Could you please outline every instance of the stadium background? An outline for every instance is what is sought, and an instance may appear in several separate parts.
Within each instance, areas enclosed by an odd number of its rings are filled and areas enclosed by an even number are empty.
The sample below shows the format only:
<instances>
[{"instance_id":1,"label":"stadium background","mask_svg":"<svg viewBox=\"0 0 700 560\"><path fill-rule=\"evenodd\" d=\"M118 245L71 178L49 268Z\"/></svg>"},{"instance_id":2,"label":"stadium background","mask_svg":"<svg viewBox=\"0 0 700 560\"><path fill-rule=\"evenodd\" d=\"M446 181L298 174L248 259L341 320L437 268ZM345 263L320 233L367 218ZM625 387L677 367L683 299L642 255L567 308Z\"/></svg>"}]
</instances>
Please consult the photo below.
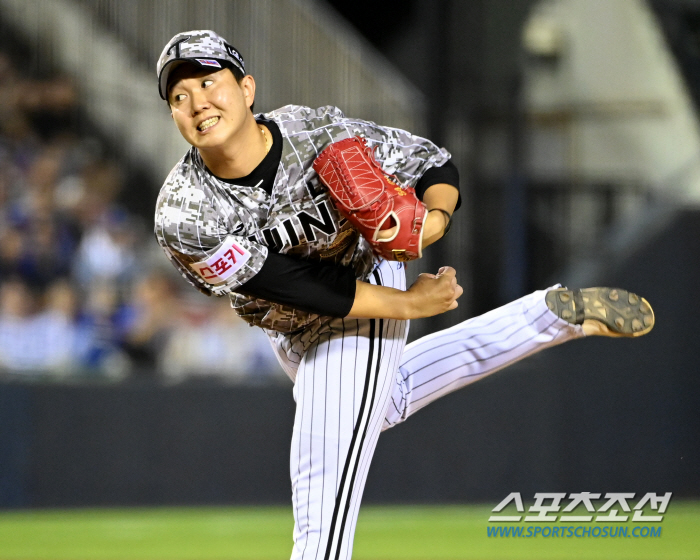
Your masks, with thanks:
<instances>
[{"instance_id":1,"label":"stadium background","mask_svg":"<svg viewBox=\"0 0 700 560\"><path fill-rule=\"evenodd\" d=\"M591 340L548 351L447 398L381 438L367 484L364 503L406 506L369 508L361 515L356 552L362 558L650 557L699 558L695 499L700 495L698 335L700 260L700 137L697 114L700 97L700 2L689 0L395 0L378 3L304 0L0 0L0 541L0 558L283 558L290 546L288 451L293 415L291 385L271 357L265 338L235 319L225 301L209 300L186 287L160 253L151 233L152 208L162 178L186 149L156 92L154 65L161 48L176 31L213 28L240 49L258 83L257 111L288 104L337 105L348 114L419 132L450 149L462 175L463 204L450 235L410 270L413 274L451 264L466 290L455 313L413 323L411 338L452 324L546 285L620 285L647 296L658 316L655 332L639 341ZM485 540L488 511L510 492L582 492L674 492L663 539L651 544L506 545ZM109 508L186 506L177 510Z\"/></svg>"}]
</instances>

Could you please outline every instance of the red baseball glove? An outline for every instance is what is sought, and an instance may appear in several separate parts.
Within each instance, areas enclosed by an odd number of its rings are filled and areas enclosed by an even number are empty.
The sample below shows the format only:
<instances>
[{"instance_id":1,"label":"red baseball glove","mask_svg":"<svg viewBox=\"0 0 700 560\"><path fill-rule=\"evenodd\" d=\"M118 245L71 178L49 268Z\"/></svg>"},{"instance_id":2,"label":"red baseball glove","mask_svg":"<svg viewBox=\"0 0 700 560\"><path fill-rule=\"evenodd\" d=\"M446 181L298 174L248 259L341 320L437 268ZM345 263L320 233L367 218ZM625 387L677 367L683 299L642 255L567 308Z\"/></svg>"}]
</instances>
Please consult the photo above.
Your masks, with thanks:
<instances>
[{"instance_id":1,"label":"red baseball glove","mask_svg":"<svg viewBox=\"0 0 700 560\"><path fill-rule=\"evenodd\" d=\"M340 213L348 219L370 244L376 253L388 260L409 261L422 257L422 240L423 226L426 215L426 207L417 197L412 187L402 188L395 177L387 174L382 170L364 139L358 136L331 143L314 161L313 167L322 183L327 187ZM379 239L378 232L398 226L393 236L387 239Z\"/></svg>"}]
</instances>

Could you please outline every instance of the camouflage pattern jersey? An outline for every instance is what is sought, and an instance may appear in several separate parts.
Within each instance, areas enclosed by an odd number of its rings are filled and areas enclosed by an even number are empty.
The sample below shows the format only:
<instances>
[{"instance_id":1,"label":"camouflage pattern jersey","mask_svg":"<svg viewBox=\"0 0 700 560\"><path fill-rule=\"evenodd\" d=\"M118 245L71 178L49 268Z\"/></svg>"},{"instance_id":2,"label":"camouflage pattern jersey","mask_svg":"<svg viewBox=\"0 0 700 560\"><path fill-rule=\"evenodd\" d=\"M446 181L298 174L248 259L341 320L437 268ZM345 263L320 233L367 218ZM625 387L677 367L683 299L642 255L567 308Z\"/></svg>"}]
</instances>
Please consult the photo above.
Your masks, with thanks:
<instances>
[{"instance_id":1,"label":"camouflage pattern jersey","mask_svg":"<svg viewBox=\"0 0 700 560\"><path fill-rule=\"evenodd\" d=\"M237 289L260 270L270 250L317 261L326 261L352 267L358 279L365 280L378 262L369 245L336 210L312 167L313 160L330 143L356 135L365 138L385 171L396 175L403 186L413 186L427 169L444 164L451 156L448 152L429 141L399 129L380 126L372 122L348 118L337 108L329 106L316 109L290 105L255 117L260 121L269 120L276 122L283 136L283 148L271 195L259 187L244 187L219 180L206 169L196 148L191 148L169 174L159 194L155 217L155 233L159 243L171 261L188 282L207 295L228 296L235 311L247 322L270 331L291 333L305 329L318 330L329 318L238 293Z\"/></svg>"}]
</instances>

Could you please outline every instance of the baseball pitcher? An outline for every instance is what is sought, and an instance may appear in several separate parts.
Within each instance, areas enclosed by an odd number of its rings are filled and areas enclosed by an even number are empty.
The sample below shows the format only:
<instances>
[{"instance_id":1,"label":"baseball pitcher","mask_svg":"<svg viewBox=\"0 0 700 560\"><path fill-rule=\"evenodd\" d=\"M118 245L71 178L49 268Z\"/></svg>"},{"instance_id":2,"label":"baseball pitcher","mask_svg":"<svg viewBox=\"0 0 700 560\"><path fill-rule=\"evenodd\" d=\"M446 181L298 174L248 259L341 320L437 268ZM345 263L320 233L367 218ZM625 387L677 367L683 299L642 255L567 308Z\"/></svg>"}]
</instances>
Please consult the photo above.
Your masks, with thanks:
<instances>
[{"instance_id":1,"label":"baseball pitcher","mask_svg":"<svg viewBox=\"0 0 700 560\"><path fill-rule=\"evenodd\" d=\"M409 320L436 315L455 308L462 291L451 267L443 267L435 274L423 274L407 288L403 261L416 259L448 230L453 212L459 207L458 173L447 150L409 132L346 116L336 107L311 108L291 105L260 115L253 112L256 85L239 52L215 32L198 30L176 34L165 47L157 63L160 96L168 103L176 127L192 147L173 168L160 191L155 216L155 234L161 247L188 283L207 295L228 297L235 312L250 324L264 329L285 372L293 380L296 408L290 462L295 524L292 559L349 559L366 476L380 432L404 420L433 401L533 353L585 335L638 337L652 330L654 314L645 299L621 289L597 288L574 290L558 287L537 291L507 305L406 345Z\"/></svg>"}]
</instances>

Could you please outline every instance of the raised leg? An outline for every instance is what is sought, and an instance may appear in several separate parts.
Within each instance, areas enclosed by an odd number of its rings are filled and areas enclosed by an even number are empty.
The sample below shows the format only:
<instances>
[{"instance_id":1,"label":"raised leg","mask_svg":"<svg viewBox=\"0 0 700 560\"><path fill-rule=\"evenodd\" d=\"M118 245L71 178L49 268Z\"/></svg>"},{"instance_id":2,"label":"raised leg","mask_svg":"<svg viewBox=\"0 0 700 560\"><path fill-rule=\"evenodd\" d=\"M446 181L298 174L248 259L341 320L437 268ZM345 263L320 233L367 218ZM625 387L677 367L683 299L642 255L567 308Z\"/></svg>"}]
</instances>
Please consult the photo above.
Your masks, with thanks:
<instances>
[{"instance_id":1,"label":"raised leg","mask_svg":"<svg viewBox=\"0 0 700 560\"><path fill-rule=\"evenodd\" d=\"M582 327L563 320L548 308L545 298L547 290L535 292L483 315L470 319L452 327L424 337L406 346L400 364L383 429L390 428L442 396L457 390L538 351L584 335Z\"/></svg>"}]
</instances>

